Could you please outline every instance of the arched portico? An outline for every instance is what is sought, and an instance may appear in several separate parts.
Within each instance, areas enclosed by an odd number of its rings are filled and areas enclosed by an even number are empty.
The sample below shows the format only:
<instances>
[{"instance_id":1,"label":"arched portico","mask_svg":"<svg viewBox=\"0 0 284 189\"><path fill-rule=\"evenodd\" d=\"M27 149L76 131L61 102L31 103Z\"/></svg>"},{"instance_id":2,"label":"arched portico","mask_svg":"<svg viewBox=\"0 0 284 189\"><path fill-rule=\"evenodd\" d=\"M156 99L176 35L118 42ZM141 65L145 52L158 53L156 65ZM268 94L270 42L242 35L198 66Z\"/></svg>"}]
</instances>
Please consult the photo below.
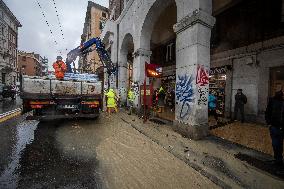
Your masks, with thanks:
<instances>
[{"instance_id":1,"label":"arched portico","mask_svg":"<svg viewBox=\"0 0 284 189\"><path fill-rule=\"evenodd\" d=\"M134 53L134 80L140 84L144 81L145 66L145 62L150 62L150 58L152 53L150 48L152 32L156 22L163 11L165 9L172 4L175 3L177 8L177 17L178 21L173 27L176 34L176 88L175 92L176 96L175 115L175 124L180 132L188 136L197 139L207 135L208 127L208 90L209 84L208 77L208 73L210 65L210 43L211 29L216 21L211 15L211 1L201 0L197 1L173 0L163 1L165 0L155 0L147 13L142 25L137 43L137 47Z\"/></svg>"},{"instance_id":2,"label":"arched portico","mask_svg":"<svg viewBox=\"0 0 284 189\"><path fill-rule=\"evenodd\" d=\"M126 102L127 96L127 92L129 89L130 82L132 77L132 72L131 72L133 64L133 60L134 44L132 35L129 33L127 33L124 37L122 41L122 44L120 48L119 55L119 80L119 92L122 104L125 104Z\"/></svg>"}]
</instances>

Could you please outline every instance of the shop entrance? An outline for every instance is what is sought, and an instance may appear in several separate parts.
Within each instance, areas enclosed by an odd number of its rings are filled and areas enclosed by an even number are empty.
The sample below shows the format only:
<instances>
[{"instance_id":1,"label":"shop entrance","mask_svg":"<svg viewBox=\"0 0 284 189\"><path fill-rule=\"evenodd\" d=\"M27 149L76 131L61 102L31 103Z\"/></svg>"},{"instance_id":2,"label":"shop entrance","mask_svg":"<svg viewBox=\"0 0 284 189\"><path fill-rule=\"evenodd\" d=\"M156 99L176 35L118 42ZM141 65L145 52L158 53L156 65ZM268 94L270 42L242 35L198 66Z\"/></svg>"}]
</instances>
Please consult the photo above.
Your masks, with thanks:
<instances>
[{"instance_id":1,"label":"shop entrance","mask_svg":"<svg viewBox=\"0 0 284 189\"><path fill-rule=\"evenodd\" d=\"M271 68L270 73L270 97L274 96L274 94L278 91L280 91L282 86L284 86L284 66L281 67Z\"/></svg>"},{"instance_id":2,"label":"shop entrance","mask_svg":"<svg viewBox=\"0 0 284 189\"><path fill-rule=\"evenodd\" d=\"M155 23L152 34L151 39L151 52L152 50L151 60L150 60L152 64L156 64L162 67L162 77L158 78L150 78L150 83L152 83L154 91L153 99L153 103L154 107L153 110L155 115L160 118L172 121L175 119L175 94L176 72L176 47L175 49L176 41L176 35L173 29L173 25L177 22L177 8L174 0L161 14Z\"/></svg>"}]
</instances>

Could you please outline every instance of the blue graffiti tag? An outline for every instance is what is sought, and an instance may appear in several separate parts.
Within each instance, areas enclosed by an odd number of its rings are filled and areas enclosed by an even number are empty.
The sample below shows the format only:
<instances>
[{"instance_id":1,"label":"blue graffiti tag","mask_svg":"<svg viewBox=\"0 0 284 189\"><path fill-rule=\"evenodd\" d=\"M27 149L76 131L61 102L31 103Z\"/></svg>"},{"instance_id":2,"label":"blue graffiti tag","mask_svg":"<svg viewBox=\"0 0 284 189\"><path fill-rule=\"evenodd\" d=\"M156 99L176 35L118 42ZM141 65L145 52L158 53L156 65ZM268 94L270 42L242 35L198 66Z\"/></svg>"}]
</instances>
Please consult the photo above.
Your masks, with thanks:
<instances>
[{"instance_id":1,"label":"blue graffiti tag","mask_svg":"<svg viewBox=\"0 0 284 189\"><path fill-rule=\"evenodd\" d=\"M193 102L194 102L194 97L193 80L194 80L193 77L190 77L185 74L184 76L178 76L178 80L176 86L176 98L177 102L182 104L181 110L180 113L180 118L183 119L189 114L190 110L190 103Z\"/></svg>"}]
</instances>

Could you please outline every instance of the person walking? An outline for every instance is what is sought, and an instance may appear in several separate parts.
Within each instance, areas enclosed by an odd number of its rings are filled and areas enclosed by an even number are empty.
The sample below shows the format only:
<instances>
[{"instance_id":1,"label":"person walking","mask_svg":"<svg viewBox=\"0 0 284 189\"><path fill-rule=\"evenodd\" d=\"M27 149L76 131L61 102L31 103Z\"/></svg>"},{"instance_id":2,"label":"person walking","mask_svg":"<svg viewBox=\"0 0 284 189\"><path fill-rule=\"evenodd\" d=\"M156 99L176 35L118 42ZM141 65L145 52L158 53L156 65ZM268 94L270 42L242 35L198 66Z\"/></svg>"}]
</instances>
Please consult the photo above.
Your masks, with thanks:
<instances>
[{"instance_id":1,"label":"person walking","mask_svg":"<svg viewBox=\"0 0 284 189\"><path fill-rule=\"evenodd\" d=\"M235 96L235 101L234 116L234 120L237 121L238 111L240 111L241 117L241 121L243 124L245 120L244 113L244 106L247 102L247 97L242 93L242 89L238 89L237 92L237 94Z\"/></svg>"},{"instance_id":2,"label":"person walking","mask_svg":"<svg viewBox=\"0 0 284 189\"><path fill-rule=\"evenodd\" d=\"M216 102L217 104L217 99L214 94L213 94L211 90L210 90L209 94L208 105L209 112L209 116L213 115L218 125L218 115L216 111L216 106L217 108Z\"/></svg>"},{"instance_id":3,"label":"person walking","mask_svg":"<svg viewBox=\"0 0 284 189\"><path fill-rule=\"evenodd\" d=\"M134 103L135 97L134 92L132 87L131 87L128 92L127 98L128 100L128 106L129 110L128 115L131 115L132 113L132 111Z\"/></svg>"},{"instance_id":4,"label":"person walking","mask_svg":"<svg viewBox=\"0 0 284 189\"><path fill-rule=\"evenodd\" d=\"M117 111L116 108L117 108L116 101L116 96L114 91L111 87L106 94L105 94L107 98L107 108L108 116L110 116L112 110L115 109L113 110Z\"/></svg>"},{"instance_id":5,"label":"person walking","mask_svg":"<svg viewBox=\"0 0 284 189\"><path fill-rule=\"evenodd\" d=\"M283 149L284 129L284 87L282 87L281 91L276 92L275 96L269 100L269 101L265 114L265 118L268 125L270 125L269 129L272 142L272 144L274 155L275 162L273 163L277 166L281 166L283 169Z\"/></svg>"},{"instance_id":6,"label":"person walking","mask_svg":"<svg viewBox=\"0 0 284 189\"><path fill-rule=\"evenodd\" d=\"M158 109L159 107L158 113L162 113L164 112L165 102L164 103L165 97L166 95L164 90L162 86L161 86L158 91Z\"/></svg>"}]
</instances>

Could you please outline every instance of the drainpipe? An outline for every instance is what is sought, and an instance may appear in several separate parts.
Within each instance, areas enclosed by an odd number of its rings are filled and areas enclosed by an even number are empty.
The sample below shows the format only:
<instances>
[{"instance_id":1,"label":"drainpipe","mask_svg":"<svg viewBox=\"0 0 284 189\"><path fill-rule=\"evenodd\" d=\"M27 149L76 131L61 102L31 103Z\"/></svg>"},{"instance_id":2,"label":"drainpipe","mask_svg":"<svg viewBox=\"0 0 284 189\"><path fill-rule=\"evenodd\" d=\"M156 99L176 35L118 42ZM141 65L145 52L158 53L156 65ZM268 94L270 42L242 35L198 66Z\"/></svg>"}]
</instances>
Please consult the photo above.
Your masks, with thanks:
<instances>
[{"instance_id":1,"label":"drainpipe","mask_svg":"<svg viewBox=\"0 0 284 189\"><path fill-rule=\"evenodd\" d=\"M231 61L232 68L231 72L232 70L231 79L231 91L230 106L230 117L232 120L233 116L232 114L233 100L233 85L234 71L234 62L235 58L232 58Z\"/></svg>"},{"instance_id":2,"label":"drainpipe","mask_svg":"<svg viewBox=\"0 0 284 189\"><path fill-rule=\"evenodd\" d=\"M119 58L118 60L119 54L118 56L119 52L119 22L117 25L117 55L116 70L116 87L118 90L118 83L119 75L118 77L119 71L119 67L118 62Z\"/></svg>"}]
</instances>

